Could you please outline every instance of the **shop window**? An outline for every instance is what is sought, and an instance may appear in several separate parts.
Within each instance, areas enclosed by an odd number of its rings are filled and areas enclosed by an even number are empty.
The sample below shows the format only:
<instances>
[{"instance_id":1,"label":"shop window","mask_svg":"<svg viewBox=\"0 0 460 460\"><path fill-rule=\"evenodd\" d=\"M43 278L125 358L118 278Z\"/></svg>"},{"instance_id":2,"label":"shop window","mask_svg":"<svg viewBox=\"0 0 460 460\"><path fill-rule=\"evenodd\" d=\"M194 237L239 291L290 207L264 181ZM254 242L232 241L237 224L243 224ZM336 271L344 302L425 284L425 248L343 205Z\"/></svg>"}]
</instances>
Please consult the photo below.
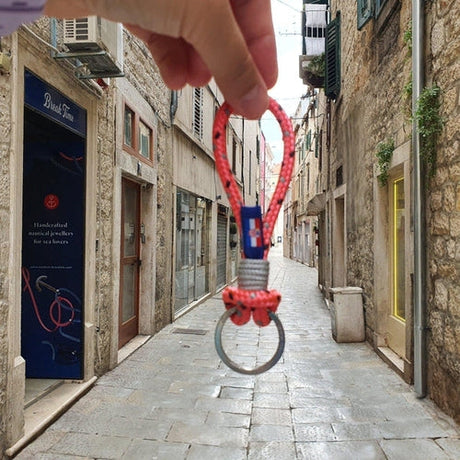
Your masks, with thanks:
<instances>
[{"instance_id":1,"label":"shop window","mask_svg":"<svg viewBox=\"0 0 460 460\"><path fill-rule=\"evenodd\" d=\"M125 104L124 115L124 131L123 146L124 150L150 164L153 162L153 148L154 130L144 121L140 118L138 114L126 105Z\"/></svg>"},{"instance_id":2,"label":"shop window","mask_svg":"<svg viewBox=\"0 0 460 460\"><path fill-rule=\"evenodd\" d=\"M340 69L340 12L337 12L336 18L327 25L326 32L326 49L325 56L326 60L325 65L325 93L328 98L332 99L336 99L340 91L341 82Z\"/></svg>"},{"instance_id":3,"label":"shop window","mask_svg":"<svg viewBox=\"0 0 460 460\"><path fill-rule=\"evenodd\" d=\"M175 309L176 313L202 297L209 292L209 281L211 214L212 205L210 201L182 190L177 190L176 201L176 260L175 283Z\"/></svg>"},{"instance_id":4,"label":"shop window","mask_svg":"<svg viewBox=\"0 0 460 460\"><path fill-rule=\"evenodd\" d=\"M393 283L393 316L403 321L405 320L405 273L406 269L405 252L405 205L404 182L404 178L399 178L393 181L393 188L392 192L393 198L392 208L393 212Z\"/></svg>"}]
</instances>

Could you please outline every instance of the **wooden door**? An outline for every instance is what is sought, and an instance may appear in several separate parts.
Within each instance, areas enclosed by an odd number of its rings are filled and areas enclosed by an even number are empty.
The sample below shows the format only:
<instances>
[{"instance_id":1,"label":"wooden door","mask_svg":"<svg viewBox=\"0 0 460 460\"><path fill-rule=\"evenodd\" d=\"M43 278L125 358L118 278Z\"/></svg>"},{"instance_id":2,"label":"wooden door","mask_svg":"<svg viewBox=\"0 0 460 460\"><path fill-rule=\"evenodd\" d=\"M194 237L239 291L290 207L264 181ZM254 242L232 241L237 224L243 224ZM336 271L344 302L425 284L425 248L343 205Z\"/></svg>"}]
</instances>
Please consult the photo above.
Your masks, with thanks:
<instances>
[{"instance_id":1,"label":"wooden door","mask_svg":"<svg viewBox=\"0 0 460 460\"><path fill-rule=\"evenodd\" d=\"M122 189L122 216L121 239L121 259L120 282L119 328L119 349L138 334L139 298L139 278L141 261L140 256L140 186L133 182L123 178Z\"/></svg>"}]
</instances>

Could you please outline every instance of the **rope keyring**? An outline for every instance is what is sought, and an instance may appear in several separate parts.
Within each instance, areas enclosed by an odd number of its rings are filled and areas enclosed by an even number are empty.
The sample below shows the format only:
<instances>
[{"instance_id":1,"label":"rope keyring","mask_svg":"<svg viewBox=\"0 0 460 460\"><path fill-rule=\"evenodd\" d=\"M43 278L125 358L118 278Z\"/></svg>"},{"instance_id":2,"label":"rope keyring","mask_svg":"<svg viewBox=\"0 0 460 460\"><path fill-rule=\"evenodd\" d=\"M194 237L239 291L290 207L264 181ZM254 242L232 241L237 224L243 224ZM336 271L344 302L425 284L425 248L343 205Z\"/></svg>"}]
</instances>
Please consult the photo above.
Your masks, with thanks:
<instances>
[{"instance_id":1,"label":"rope keyring","mask_svg":"<svg viewBox=\"0 0 460 460\"><path fill-rule=\"evenodd\" d=\"M213 131L213 146L217 171L228 197L242 241L242 257L238 274L238 287L229 286L224 290L222 295L226 310L216 326L215 337L216 350L223 362L232 369L243 374L259 374L273 367L283 354L285 342L284 329L278 317L275 313L281 300L281 294L275 290L268 290L269 263L267 259L274 227L291 179L295 157L295 139L290 120L276 100L269 98L269 110L273 113L281 128L284 146L284 153L279 179L266 214L262 219L261 206L249 207L245 206L228 160L226 145L226 126L233 109L225 102L216 114ZM237 326L245 325L252 317L256 325L260 327L266 326L273 320L277 327L279 338L278 348L272 358L262 366L252 369L241 368L228 357L222 346L222 329L228 317Z\"/></svg>"}]
</instances>

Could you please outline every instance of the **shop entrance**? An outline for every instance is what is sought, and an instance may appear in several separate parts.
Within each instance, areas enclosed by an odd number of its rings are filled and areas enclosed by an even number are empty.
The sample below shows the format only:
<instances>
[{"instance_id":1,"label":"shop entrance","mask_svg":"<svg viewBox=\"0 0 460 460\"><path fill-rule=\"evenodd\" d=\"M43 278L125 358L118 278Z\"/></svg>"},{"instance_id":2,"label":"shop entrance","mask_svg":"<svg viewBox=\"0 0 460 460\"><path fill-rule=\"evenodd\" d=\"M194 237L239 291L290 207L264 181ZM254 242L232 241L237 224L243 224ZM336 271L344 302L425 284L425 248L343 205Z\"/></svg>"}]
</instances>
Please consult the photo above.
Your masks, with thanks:
<instances>
[{"instance_id":1,"label":"shop entrance","mask_svg":"<svg viewBox=\"0 0 460 460\"><path fill-rule=\"evenodd\" d=\"M182 190L177 190L176 229L176 261L175 284L175 310L176 314L209 292L208 283L209 259L209 238L210 204L206 199L191 194Z\"/></svg>"},{"instance_id":2,"label":"shop entrance","mask_svg":"<svg viewBox=\"0 0 460 460\"><path fill-rule=\"evenodd\" d=\"M122 221L121 236L122 240L121 249L120 297L119 314L119 349L138 334L139 326L139 279L141 262L140 255L141 227L140 229L140 185L136 183L124 178L122 184Z\"/></svg>"},{"instance_id":3,"label":"shop entrance","mask_svg":"<svg viewBox=\"0 0 460 460\"><path fill-rule=\"evenodd\" d=\"M86 111L31 73L25 72L25 82L23 188L22 277L22 300L21 353L26 362L26 377L50 379L83 379L83 324L85 221L85 168L86 146Z\"/></svg>"}]
</instances>

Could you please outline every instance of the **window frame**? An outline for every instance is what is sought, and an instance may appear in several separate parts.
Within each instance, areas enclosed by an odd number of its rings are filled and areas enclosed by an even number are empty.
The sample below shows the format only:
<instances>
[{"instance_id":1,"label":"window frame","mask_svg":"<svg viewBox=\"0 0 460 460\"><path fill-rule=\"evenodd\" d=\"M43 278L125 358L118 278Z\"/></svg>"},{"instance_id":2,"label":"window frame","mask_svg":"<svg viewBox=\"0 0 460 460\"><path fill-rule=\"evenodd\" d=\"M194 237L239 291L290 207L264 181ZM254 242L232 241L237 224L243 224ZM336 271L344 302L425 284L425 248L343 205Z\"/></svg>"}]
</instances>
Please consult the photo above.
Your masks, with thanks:
<instances>
[{"instance_id":1,"label":"window frame","mask_svg":"<svg viewBox=\"0 0 460 460\"><path fill-rule=\"evenodd\" d=\"M357 0L357 27L360 31L364 26L368 22L374 17L374 10L375 0Z\"/></svg>"},{"instance_id":2,"label":"window frame","mask_svg":"<svg viewBox=\"0 0 460 460\"><path fill-rule=\"evenodd\" d=\"M375 19L377 23L377 33L380 29L379 23L384 23L393 10L400 4L400 0L357 0L357 27L360 31L371 19ZM383 18L380 18L381 14Z\"/></svg>"},{"instance_id":3,"label":"window frame","mask_svg":"<svg viewBox=\"0 0 460 460\"><path fill-rule=\"evenodd\" d=\"M384 7L388 0L374 0L375 6L374 8L375 12L375 17L377 18Z\"/></svg>"},{"instance_id":4,"label":"window frame","mask_svg":"<svg viewBox=\"0 0 460 460\"><path fill-rule=\"evenodd\" d=\"M122 142L123 150L127 152L138 159L151 166L154 164L154 141L156 133L154 127L143 118L134 110L131 105L124 101L123 104L123 138ZM149 157L142 155L140 151L140 123L141 123L150 130L149 143ZM132 145L126 144L126 111L129 110L134 116L131 131Z\"/></svg>"}]
</instances>

